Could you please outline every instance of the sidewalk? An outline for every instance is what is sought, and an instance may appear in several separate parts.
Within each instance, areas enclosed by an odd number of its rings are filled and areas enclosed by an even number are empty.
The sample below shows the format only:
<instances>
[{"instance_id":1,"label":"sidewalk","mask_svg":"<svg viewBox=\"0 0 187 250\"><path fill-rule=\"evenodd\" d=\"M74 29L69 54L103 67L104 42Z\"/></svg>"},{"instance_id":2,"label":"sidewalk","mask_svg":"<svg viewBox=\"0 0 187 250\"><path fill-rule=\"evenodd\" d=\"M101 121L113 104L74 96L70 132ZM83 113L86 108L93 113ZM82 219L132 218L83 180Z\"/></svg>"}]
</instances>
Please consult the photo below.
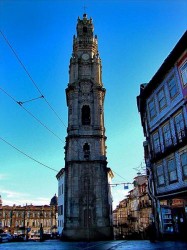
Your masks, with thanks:
<instances>
[{"instance_id":1,"label":"sidewalk","mask_svg":"<svg viewBox=\"0 0 187 250\"><path fill-rule=\"evenodd\" d=\"M177 241L171 241L159 242L151 243L150 241L146 240L128 240L130 241L125 240L111 241L89 242L64 242L57 240L47 240L43 242L19 242L1 243L0 246L0 250L35 250L90 250L153 250L187 250L187 242Z\"/></svg>"}]
</instances>

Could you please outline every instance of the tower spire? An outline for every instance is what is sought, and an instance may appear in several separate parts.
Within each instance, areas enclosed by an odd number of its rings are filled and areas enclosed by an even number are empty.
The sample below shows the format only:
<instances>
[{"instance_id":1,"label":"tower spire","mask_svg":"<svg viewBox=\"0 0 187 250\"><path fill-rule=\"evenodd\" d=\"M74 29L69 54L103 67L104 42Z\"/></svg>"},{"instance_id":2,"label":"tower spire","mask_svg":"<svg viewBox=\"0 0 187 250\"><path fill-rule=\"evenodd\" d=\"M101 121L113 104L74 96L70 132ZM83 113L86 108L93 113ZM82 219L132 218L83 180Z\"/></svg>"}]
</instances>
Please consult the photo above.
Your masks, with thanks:
<instances>
[{"instance_id":1,"label":"tower spire","mask_svg":"<svg viewBox=\"0 0 187 250\"><path fill-rule=\"evenodd\" d=\"M83 7L84 13L83 12L84 16L86 14L86 10L87 6L85 4L85 0L84 3Z\"/></svg>"}]
</instances>

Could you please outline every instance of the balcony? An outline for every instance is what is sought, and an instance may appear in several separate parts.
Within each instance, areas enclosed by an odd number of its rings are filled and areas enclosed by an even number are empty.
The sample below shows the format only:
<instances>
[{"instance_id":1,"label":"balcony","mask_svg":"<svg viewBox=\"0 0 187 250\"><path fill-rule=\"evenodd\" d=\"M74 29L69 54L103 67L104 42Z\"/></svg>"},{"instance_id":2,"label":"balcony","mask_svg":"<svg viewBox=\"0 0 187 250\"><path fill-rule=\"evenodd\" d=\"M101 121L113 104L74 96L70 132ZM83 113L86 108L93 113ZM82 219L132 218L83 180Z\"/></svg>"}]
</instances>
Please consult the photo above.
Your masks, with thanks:
<instances>
[{"instance_id":1,"label":"balcony","mask_svg":"<svg viewBox=\"0 0 187 250\"><path fill-rule=\"evenodd\" d=\"M175 137L172 137L167 140L164 141L164 144L162 144L160 143L155 149L151 151L151 161L154 162L159 160L174 152L175 151L184 146L187 144L187 128L185 127L186 128L179 130L181 131L176 131Z\"/></svg>"}]
</instances>

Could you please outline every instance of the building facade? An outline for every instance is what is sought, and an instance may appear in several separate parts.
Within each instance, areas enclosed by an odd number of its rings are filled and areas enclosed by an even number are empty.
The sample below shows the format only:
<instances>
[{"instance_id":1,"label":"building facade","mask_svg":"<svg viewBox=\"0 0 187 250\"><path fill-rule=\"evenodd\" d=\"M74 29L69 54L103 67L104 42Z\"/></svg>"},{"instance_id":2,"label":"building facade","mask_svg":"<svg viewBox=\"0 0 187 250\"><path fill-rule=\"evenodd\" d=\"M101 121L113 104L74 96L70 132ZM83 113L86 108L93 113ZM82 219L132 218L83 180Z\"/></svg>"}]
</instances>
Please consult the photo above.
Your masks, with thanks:
<instances>
[{"instance_id":1,"label":"building facade","mask_svg":"<svg viewBox=\"0 0 187 250\"><path fill-rule=\"evenodd\" d=\"M56 233L57 231L57 199L56 194L52 199L50 205L43 205L39 206L33 205L18 206L14 205L13 206L3 205L0 206L0 228L2 232L8 232L12 234L18 235L22 234L23 235L27 235L29 239L30 238L35 238L40 236L40 229L42 225L44 235L45 234L49 234Z\"/></svg>"},{"instance_id":2,"label":"building facade","mask_svg":"<svg viewBox=\"0 0 187 250\"><path fill-rule=\"evenodd\" d=\"M154 213L155 220L159 234L163 236L169 235L181 237L187 225L187 33L186 31L179 41L156 73L148 84L142 84L140 87L140 94L137 98L137 102L145 138L144 147L146 165L149 178L149 193L152 198L155 210Z\"/></svg>"},{"instance_id":3,"label":"building facade","mask_svg":"<svg viewBox=\"0 0 187 250\"><path fill-rule=\"evenodd\" d=\"M82 19L78 18L77 25L77 35L73 37L73 49L72 56L70 60L69 71L69 82L66 91L66 95L68 110L68 124L65 151L65 183L64 206L64 220L63 237L70 240L86 240L107 239L112 238L113 234L112 229L112 202L110 190L108 183L108 179L111 171L107 166L106 149L105 142L106 140L104 122L104 99L106 90L103 86L102 79L102 70L101 61L98 50L98 43L97 36L94 36L94 28L92 18L88 19L85 13Z\"/></svg>"},{"instance_id":4,"label":"building facade","mask_svg":"<svg viewBox=\"0 0 187 250\"><path fill-rule=\"evenodd\" d=\"M65 184L64 186L65 182L65 170L63 167L58 173L56 176L56 177L58 181L58 232L61 237L62 237L63 230L64 226L64 204Z\"/></svg>"},{"instance_id":5,"label":"building facade","mask_svg":"<svg viewBox=\"0 0 187 250\"><path fill-rule=\"evenodd\" d=\"M148 183L146 175L140 175L134 178L134 188L128 192L127 198L122 200L113 212L114 223L114 234L116 239L147 239L147 229L150 223L150 219L152 216L152 206L151 201L148 195Z\"/></svg>"}]
</instances>

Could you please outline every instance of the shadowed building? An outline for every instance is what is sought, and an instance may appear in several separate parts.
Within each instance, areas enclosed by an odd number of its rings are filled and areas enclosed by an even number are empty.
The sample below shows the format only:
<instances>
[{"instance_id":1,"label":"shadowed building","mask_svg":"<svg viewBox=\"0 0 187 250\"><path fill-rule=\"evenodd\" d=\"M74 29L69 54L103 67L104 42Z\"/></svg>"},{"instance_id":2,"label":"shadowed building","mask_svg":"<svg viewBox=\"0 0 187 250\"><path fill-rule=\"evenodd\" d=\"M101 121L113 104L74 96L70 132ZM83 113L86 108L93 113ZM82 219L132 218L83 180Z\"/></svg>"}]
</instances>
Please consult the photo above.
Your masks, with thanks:
<instances>
[{"instance_id":1,"label":"shadowed building","mask_svg":"<svg viewBox=\"0 0 187 250\"><path fill-rule=\"evenodd\" d=\"M65 179L64 188L64 221L63 234L64 238L71 240L85 240L108 239L113 237L112 224L112 201L109 184L109 179L113 175L111 170L107 166L106 149L105 142L106 140L104 122L104 105L105 89L102 82L102 72L101 61L98 51L98 43L97 38L93 33L94 29L92 19L88 19L85 13L82 19L78 18L77 29L77 36L73 36L73 51L69 67L69 83L66 91L66 95L68 110L68 124L65 151L65 167L63 173ZM59 174L57 179L60 179Z\"/></svg>"},{"instance_id":2,"label":"shadowed building","mask_svg":"<svg viewBox=\"0 0 187 250\"><path fill-rule=\"evenodd\" d=\"M148 177L148 190L154 206L154 210L155 220L159 234L163 237L169 236L173 239L174 237L186 239L185 233L187 229L187 32L185 32L148 84L141 84L140 89L140 94L137 98L137 103L140 114L144 135L146 139L144 144L145 159Z\"/></svg>"}]
</instances>

